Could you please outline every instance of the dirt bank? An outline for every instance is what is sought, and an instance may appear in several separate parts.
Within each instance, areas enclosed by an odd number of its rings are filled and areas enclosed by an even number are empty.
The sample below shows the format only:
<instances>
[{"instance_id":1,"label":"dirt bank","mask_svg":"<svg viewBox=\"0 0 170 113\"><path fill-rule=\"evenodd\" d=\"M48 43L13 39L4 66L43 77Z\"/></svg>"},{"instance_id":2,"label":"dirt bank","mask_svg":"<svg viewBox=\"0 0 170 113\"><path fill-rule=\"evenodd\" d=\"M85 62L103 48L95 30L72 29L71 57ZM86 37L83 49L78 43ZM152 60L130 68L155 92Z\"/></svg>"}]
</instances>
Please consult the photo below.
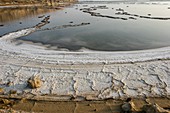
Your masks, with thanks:
<instances>
[{"instance_id":1,"label":"dirt bank","mask_svg":"<svg viewBox=\"0 0 170 113\"><path fill-rule=\"evenodd\" d=\"M114 100L110 99L101 101L78 101L80 102L72 101L55 101L57 102L49 101L40 101L21 99L7 99L9 98L5 99L14 103L12 104L5 104L1 103L0 106L1 110L3 108L4 111L11 110L11 109L17 111L29 112L33 112L52 113L119 113L123 110L121 110L121 106L123 103L123 101L121 100ZM170 107L170 100L166 98L148 98L144 100L142 99L134 99L132 100L135 106L136 112L137 113L141 112L143 106L149 103L155 103L164 108L165 109L169 109ZM5 98L0 98L0 100L4 99Z\"/></svg>"}]
</instances>

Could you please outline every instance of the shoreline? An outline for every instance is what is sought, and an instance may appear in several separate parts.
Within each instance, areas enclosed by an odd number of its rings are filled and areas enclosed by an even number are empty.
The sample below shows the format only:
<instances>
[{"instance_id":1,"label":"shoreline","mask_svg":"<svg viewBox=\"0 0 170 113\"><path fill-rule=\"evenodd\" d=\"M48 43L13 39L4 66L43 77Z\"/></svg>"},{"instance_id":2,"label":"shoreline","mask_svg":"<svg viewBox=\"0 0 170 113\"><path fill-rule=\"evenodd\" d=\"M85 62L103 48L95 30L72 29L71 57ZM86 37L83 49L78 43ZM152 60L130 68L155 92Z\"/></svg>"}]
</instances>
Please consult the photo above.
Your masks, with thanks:
<instances>
[{"instance_id":1,"label":"shoreline","mask_svg":"<svg viewBox=\"0 0 170 113\"><path fill-rule=\"evenodd\" d=\"M26 43L21 44L17 45L16 39L22 36L25 36L37 31L37 30L48 23L49 17L44 17L43 21L35 26L30 28L20 30L4 35L0 38L1 63L1 73L3 84L7 84L7 82L12 82L14 86L10 87L3 85L0 86L6 89L6 93L12 89L14 89L22 93L28 90L27 92L33 92L36 94L35 90L27 89L27 79L33 76L38 76L43 81L42 85L37 93L39 95L70 95L75 98L81 96L84 98L98 99L117 98L138 97L148 97L153 96L157 97L162 96L169 97L170 93L170 85L167 79L169 78L170 60L170 47L166 47L155 49L135 51L112 52L92 51L73 52L69 51L60 51L50 50L43 46ZM32 70L31 72L28 70ZM5 77L2 75L6 75Z\"/></svg>"},{"instance_id":2,"label":"shoreline","mask_svg":"<svg viewBox=\"0 0 170 113\"><path fill-rule=\"evenodd\" d=\"M11 36L7 37L1 37L0 48L1 46L1 68L2 78L3 84L6 84L9 80L14 84L10 87L3 85L1 85L6 91L4 92L8 93L11 89L15 89L18 93L22 94L26 91L28 93L30 92L36 95L67 95L75 98L78 97L82 97L86 99L98 100L103 99L112 98L117 99L131 97L159 97L163 96L168 98L170 93L169 90L170 88L168 80L170 64L170 60L169 47L150 50L143 51L121 52L72 52L60 51L46 50L44 47L27 44L24 44L17 46L9 41L13 39ZM33 76L38 76L42 79L43 83L41 87L37 89L31 89L27 88L27 79ZM5 77L2 75L6 75Z\"/></svg>"},{"instance_id":3,"label":"shoreline","mask_svg":"<svg viewBox=\"0 0 170 113\"><path fill-rule=\"evenodd\" d=\"M157 98L166 99L169 103L170 93L170 82L168 81L170 78L170 47L166 47L154 49L135 51L112 52L92 51L73 52L69 51L62 51L48 50L46 47L27 43L24 43L20 45L16 45L15 39L29 34L36 31L38 29L35 27L26 29L20 30L16 32L6 34L0 38L0 72L1 82L0 84L1 92L0 98L7 99L15 99L22 100L23 98L27 100L42 102L54 101L57 102L72 102L74 103L79 101L82 102L106 102L112 100L120 100L121 102L127 98L137 99L137 103L140 100L144 100L148 98ZM35 89L28 87L28 80L32 77L37 77L40 79L41 83L40 87ZM165 100L160 104L164 105ZM170 105L168 102L168 110ZM18 109L22 109L21 105Z\"/></svg>"},{"instance_id":4,"label":"shoreline","mask_svg":"<svg viewBox=\"0 0 170 113\"><path fill-rule=\"evenodd\" d=\"M43 46L35 45L27 43L17 44L16 39L22 36L25 36L35 32L43 26L47 24L50 17L48 16L35 26L28 28L9 33L0 37L0 54L1 58L0 64L1 78L2 82L0 87L4 89L4 94L8 94L11 90L15 90L19 94L27 94L32 93L32 94L41 96L44 95L63 95L72 97L77 98L81 97L81 99L90 100L99 100L111 98L116 99L121 99L129 97L135 98L138 97L162 97L160 96L169 97L170 95L170 85L168 80L169 76L170 64L170 47L166 47L154 49L147 50L133 51L105 52L99 51L90 51L74 52L61 50L61 51L50 50ZM28 85L27 80L32 77L38 77L42 83L39 89L32 89L27 87ZM11 82L11 86L6 85Z\"/></svg>"}]
</instances>

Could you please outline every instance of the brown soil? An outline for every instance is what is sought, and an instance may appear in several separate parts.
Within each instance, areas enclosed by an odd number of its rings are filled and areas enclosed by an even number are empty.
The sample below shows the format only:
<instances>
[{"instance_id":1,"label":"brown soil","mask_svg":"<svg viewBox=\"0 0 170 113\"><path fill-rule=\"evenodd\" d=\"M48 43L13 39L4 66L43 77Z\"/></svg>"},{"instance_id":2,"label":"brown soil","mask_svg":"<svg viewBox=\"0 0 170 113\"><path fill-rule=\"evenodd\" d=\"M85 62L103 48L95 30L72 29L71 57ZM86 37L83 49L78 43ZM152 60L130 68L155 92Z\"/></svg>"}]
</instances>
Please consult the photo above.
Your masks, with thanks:
<instances>
[{"instance_id":1,"label":"brown soil","mask_svg":"<svg viewBox=\"0 0 170 113\"><path fill-rule=\"evenodd\" d=\"M50 113L121 113L121 106L123 102L122 100L114 100L112 99L100 101L81 101L77 102L73 101L58 101L54 102L50 101L40 101L21 99L22 100L12 99L8 99L4 101L9 103L3 103L3 101L1 101L0 108L3 110L7 110L11 109L17 111L29 112L33 112ZM134 99L132 100L135 105L136 109L140 112L143 105L150 103L156 103L160 106L166 109L169 109L170 107L170 100L166 98L149 98L145 100L141 99ZM5 98L0 98L0 100L4 99Z\"/></svg>"}]
</instances>

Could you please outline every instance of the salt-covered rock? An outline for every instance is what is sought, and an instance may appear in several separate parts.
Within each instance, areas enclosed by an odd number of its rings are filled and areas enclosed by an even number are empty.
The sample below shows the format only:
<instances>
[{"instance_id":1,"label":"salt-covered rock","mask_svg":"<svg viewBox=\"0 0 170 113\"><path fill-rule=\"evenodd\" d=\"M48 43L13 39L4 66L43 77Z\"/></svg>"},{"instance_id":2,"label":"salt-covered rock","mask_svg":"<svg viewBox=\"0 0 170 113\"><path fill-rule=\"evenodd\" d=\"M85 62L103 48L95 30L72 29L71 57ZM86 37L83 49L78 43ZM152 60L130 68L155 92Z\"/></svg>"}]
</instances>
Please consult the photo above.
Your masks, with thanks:
<instances>
[{"instance_id":1,"label":"salt-covered rock","mask_svg":"<svg viewBox=\"0 0 170 113\"><path fill-rule=\"evenodd\" d=\"M37 88L41 87L42 83L42 82L38 76L32 76L34 77L29 78L27 82L29 87L35 89L33 88Z\"/></svg>"}]
</instances>

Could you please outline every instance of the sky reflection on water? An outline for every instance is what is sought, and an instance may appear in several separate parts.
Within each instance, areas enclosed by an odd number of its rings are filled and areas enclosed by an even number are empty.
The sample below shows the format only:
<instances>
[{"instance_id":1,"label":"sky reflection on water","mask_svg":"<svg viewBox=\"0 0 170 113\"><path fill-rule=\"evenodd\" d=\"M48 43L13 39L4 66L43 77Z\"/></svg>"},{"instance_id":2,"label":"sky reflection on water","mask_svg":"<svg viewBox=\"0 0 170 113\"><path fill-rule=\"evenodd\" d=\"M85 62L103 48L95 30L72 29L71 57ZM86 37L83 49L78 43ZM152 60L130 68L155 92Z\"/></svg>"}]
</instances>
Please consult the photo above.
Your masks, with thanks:
<instances>
[{"instance_id":1,"label":"sky reflection on water","mask_svg":"<svg viewBox=\"0 0 170 113\"><path fill-rule=\"evenodd\" d=\"M144 16L148 16L149 13L153 17L170 17L170 9L167 9L169 5L151 4L130 4L126 3L114 4L96 4L93 3L89 4L77 4L73 6L65 8L64 10L57 11L46 13L46 15L50 15L50 23L45 26L39 31L27 36L19 38L23 40L32 41L37 43L39 42L45 44L49 44L58 48L64 48L75 51L80 49L85 48L93 50L106 51L118 51L137 50L157 48L166 46L170 46L170 34L169 30L170 24L170 20L157 20L151 19L134 17L136 18L136 20L128 18L132 16L124 15L115 15L118 11L115 9L121 8L125 11L132 14L136 14ZM129 20L113 19L108 18L92 16L79 10L83 8L96 7L99 6L105 6L109 9L98 9L92 12L99 13L103 15L107 15L110 16L127 18ZM46 30L42 30L47 28L49 29L56 26L80 24L81 23L91 23L85 26L80 26L60 29ZM32 23L38 23L39 19L36 17L31 17L22 20L24 26L32 25ZM8 32L7 27L4 31ZM11 23L14 25L17 23Z\"/></svg>"}]
</instances>

